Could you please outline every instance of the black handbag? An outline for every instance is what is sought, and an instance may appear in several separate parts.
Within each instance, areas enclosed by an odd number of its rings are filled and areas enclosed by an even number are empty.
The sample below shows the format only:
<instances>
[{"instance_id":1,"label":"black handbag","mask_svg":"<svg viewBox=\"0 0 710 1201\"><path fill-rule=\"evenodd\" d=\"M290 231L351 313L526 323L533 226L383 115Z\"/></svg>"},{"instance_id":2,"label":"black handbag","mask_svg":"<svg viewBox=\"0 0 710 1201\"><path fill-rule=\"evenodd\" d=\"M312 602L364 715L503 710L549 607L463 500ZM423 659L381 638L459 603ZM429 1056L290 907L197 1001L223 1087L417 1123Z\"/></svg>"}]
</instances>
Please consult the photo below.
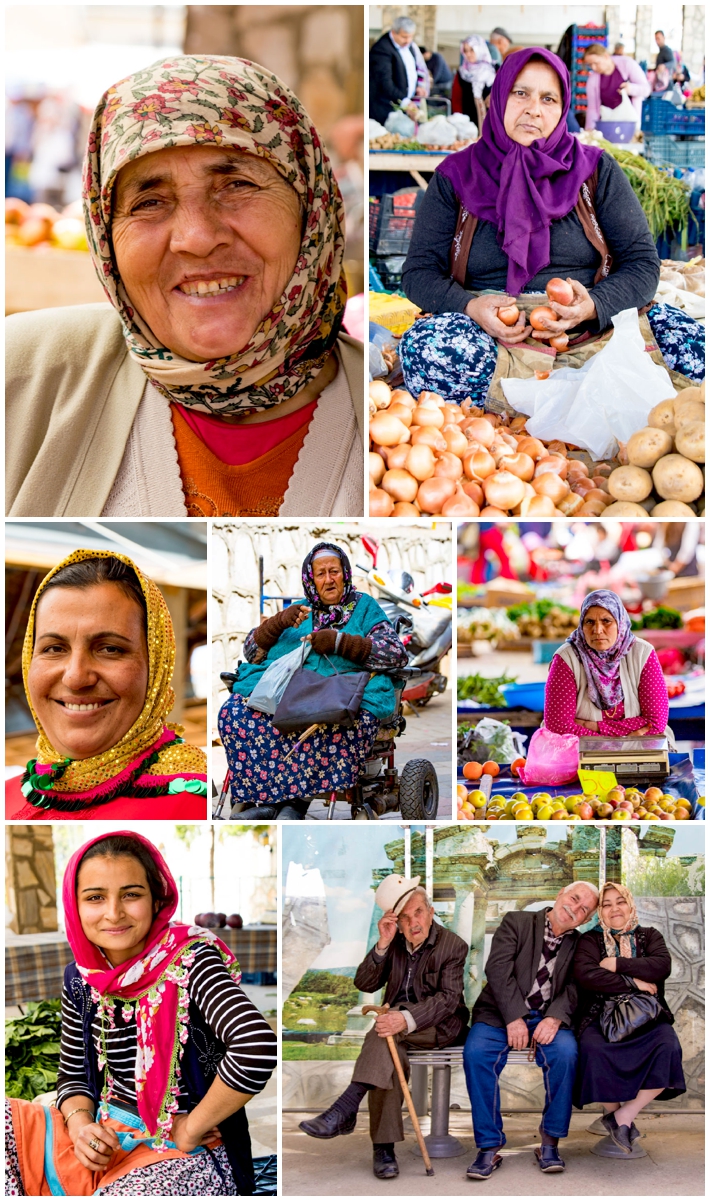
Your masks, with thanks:
<instances>
[{"instance_id":1,"label":"black handbag","mask_svg":"<svg viewBox=\"0 0 710 1201\"><path fill-rule=\"evenodd\" d=\"M352 727L359 713L365 688L372 674L368 672L339 672L328 656L324 656L336 674L332 676L324 676L303 666L298 667L289 681L273 716L272 723L280 733L300 733L315 724L340 725Z\"/></svg>"},{"instance_id":2,"label":"black handbag","mask_svg":"<svg viewBox=\"0 0 710 1201\"><path fill-rule=\"evenodd\" d=\"M605 1039L611 1043L617 1043L623 1040L648 1023L658 1019L662 1011L660 1003L655 995L641 991L634 991L633 981L627 976L623 976L624 981L628 983L630 992L608 998L604 1003L600 1017L600 1026Z\"/></svg>"}]
</instances>

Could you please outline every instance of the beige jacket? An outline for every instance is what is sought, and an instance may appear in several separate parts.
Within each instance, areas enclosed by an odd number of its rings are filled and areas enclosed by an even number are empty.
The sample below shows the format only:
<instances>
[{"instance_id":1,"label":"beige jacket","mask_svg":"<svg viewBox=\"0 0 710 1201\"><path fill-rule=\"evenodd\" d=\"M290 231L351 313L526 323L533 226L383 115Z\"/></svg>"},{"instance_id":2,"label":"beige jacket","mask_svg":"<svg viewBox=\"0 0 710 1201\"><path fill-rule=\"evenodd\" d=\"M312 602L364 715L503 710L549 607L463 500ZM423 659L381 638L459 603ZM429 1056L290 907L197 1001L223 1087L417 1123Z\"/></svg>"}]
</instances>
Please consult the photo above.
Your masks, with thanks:
<instances>
[{"instance_id":1,"label":"beige jacket","mask_svg":"<svg viewBox=\"0 0 710 1201\"><path fill-rule=\"evenodd\" d=\"M8 516L66 516L187 517L168 403L148 382L141 369L129 356L118 317L110 305L99 303L17 314L8 318L6 345L6 512ZM320 397L279 514L285 516L358 516L364 512L364 352L361 344L342 334L336 348L341 370Z\"/></svg>"}]
</instances>

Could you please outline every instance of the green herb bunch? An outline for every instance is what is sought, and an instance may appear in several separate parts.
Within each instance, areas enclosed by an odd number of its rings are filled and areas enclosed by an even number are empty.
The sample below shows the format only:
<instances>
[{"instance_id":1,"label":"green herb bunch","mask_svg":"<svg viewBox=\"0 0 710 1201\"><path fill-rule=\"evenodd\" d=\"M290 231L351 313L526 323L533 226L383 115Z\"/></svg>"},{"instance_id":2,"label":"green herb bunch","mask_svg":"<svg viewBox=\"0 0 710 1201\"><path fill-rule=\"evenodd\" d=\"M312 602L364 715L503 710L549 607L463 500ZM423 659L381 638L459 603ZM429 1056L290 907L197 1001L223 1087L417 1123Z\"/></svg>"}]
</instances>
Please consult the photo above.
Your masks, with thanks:
<instances>
[{"instance_id":1,"label":"green herb bunch","mask_svg":"<svg viewBox=\"0 0 710 1201\"><path fill-rule=\"evenodd\" d=\"M61 1024L61 1000L52 1000L28 1003L25 1016L6 1021L5 1042L5 1093L9 1097L33 1100L36 1096L50 1091L56 1085L59 1063Z\"/></svg>"}]
</instances>

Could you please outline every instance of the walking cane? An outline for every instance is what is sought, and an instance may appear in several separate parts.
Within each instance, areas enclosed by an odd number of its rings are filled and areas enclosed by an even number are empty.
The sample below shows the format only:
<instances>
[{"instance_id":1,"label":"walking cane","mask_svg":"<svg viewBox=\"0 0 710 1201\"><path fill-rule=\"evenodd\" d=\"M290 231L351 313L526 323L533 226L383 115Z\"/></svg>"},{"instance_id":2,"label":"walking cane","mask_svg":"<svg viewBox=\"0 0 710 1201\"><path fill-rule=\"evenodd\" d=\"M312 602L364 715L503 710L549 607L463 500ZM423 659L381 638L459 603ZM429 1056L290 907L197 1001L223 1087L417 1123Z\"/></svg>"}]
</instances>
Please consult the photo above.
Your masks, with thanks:
<instances>
[{"instance_id":1,"label":"walking cane","mask_svg":"<svg viewBox=\"0 0 710 1201\"><path fill-rule=\"evenodd\" d=\"M396 1046L392 1036L388 1034L386 1038L393 1062L414 1129L420 1151L423 1158L427 1176L435 1175L431 1162L422 1134L420 1126ZM391 1007L387 1004L383 1006L367 1005L362 1007L362 1015L373 1012L378 1015L387 1013Z\"/></svg>"}]
</instances>

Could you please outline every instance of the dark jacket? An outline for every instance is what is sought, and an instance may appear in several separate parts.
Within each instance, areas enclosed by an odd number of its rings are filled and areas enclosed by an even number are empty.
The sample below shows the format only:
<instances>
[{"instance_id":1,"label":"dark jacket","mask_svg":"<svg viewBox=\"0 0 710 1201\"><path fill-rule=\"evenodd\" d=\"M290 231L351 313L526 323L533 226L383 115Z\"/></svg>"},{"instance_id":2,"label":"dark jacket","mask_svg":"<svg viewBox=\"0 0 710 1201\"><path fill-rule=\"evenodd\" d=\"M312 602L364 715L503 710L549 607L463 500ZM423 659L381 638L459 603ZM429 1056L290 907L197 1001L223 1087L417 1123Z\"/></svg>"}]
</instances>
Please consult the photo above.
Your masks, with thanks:
<instances>
[{"instance_id":1,"label":"dark jacket","mask_svg":"<svg viewBox=\"0 0 710 1201\"><path fill-rule=\"evenodd\" d=\"M672 965L671 957L661 933L656 928L639 926L636 932L637 944L637 958L617 958L617 971L613 973L598 966L601 960L607 957L602 931L598 928L581 935L577 944L574 963L574 977L578 985L579 999L576 1021L578 1035L600 1015L604 1003L608 998L629 992L628 978L634 977L657 985L657 998L661 1004L663 1020L673 1024L674 1018L665 1000L663 981L670 976Z\"/></svg>"},{"instance_id":2,"label":"dark jacket","mask_svg":"<svg viewBox=\"0 0 710 1201\"><path fill-rule=\"evenodd\" d=\"M599 162L595 207L597 216L614 259L611 274L594 286L593 279L601 260L598 251L588 242L575 211L550 225L550 263L525 286L525 292L542 292L552 277L575 278L587 288L597 307L597 320L585 326L595 332L609 328L612 316L628 308L639 308L652 301L660 275L659 259L646 217L621 167L606 153ZM451 279L450 252L460 207L451 182L437 170L433 176L417 214L401 283L407 297L427 313L464 312L473 291L491 290L506 293L508 260L498 243L497 231L490 222L479 220L471 246L464 288Z\"/></svg>"},{"instance_id":3,"label":"dark jacket","mask_svg":"<svg viewBox=\"0 0 710 1201\"><path fill-rule=\"evenodd\" d=\"M182 1078L193 1109L206 1094L216 1075L216 1068L209 1066L217 1062L226 1049L204 1020L198 1008L190 1000L189 1011L189 1036L180 1065ZM92 1031L92 1026L98 1006L91 1000L91 990L79 973L76 963L72 962L65 969L64 982L73 1005L81 1015L84 1033L85 1053L84 1067L96 1106L100 1102L104 1073L99 1067ZM238 1191L238 1196L254 1195L255 1180L247 1115L244 1107L221 1122L218 1126ZM221 1176L215 1157L211 1155L216 1173Z\"/></svg>"},{"instance_id":4,"label":"dark jacket","mask_svg":"<svg viewBox=\"0 0 710 1201\"><path fill-rule=\"evenodd\" d=\"M407 72L399 52L387 31L372 47L369 56L369 87L370 91L369 116L384 125L388 116L393 110L393 104L396 105L407 96L408 90ZM406 52L411 54L416 67L416 61L410 45Z\"/></svg>"},{"instance_id":5,"label":"dark jacket","mask_svg":"<svg viewBox=\"0 0 710 1201\"><path fill-rule=\"evenodd\" d=\"M428 69L432 76L432 80L435 88L451 85L453 78L453 74L441 53L433 52L426 64Z\"/></svg>"},{"instance_id":6,"label":"dark jacket","mask_svg":"<svg viewBox=\"0 0 710 1201\"><path fill-rule=\"evenodd\" d=\"M399 1008L410 1011L419 1031L434 1026L437 1032L437 1046L445 1047L456 1041L462 1041L461 1036L468 1023L468 1010L464 1002L463 989L464 965L469 949L464 940L434 921L431 932L435 936L417 961L417 969L413 981L413 991L417 999L415 1003L406 1001L398 1003ZM388 948L385 958L378 961L372 949L358 967L354 980L355 987L363 992L374 993L385 983L384 1004L391 1004L398 994L406 976L409 957L404 936L398 932Z\"/></svg>"},{"instance_id":7,"label":"dark jacket","mask_svg":"<svg viewBox=\"0 0 710 1201\"><path fill-rule=\"evenodd\" d=\"M510 912L505 915L494 935L486 966L487 982L473 1008L471 1021L503 1028L515 1020L525 1017L529 1012L525 999L532 989L542 951L546 915L549 911L549 907L542 910ZM562 1026L570 1028L577 1001L577 991L572 979L574 951L578 936L576 931L572 931L561 941L555 961L552 979L552 998L544 1016L558 1018Z\"/></svg>"}]
</instances>

